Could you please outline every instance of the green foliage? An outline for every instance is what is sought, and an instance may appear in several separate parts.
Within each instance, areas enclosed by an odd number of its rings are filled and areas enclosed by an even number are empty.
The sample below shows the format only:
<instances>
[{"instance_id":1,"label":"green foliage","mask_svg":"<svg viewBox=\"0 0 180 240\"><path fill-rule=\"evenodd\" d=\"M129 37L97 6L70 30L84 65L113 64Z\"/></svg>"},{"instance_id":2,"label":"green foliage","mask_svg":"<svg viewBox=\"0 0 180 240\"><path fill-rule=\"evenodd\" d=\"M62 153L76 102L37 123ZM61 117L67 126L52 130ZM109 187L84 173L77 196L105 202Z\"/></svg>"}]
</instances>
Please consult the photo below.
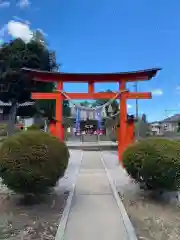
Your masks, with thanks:
<instances>
[{"instance_id":1,"label":"green foliage","mask_svg":"<svg viewBox=\"0 0 180 240\"><path fill-rule=\"evenodd\" d=\"M30 68L48 71L53 71L57 70L59 66L56 62L56 56L55 52L49 50L43 38L43 34L39 31L36 31L31 41L26 43L20 39L13 40L9 43L4 43L0 49L0 100L6 102L11 102L12 104L9 113L8 131L11 136L13 125L15 121L15 117L17 112L17 103L19 103L31 100L31 92L53 92L55 87L54 83L48 83L33 81L31 76L21 71L23 67ZM29 116L33 116L35 112L45 112L45 115L50 117L54 116L55 112L55 101L47 100L40 100L36 102L35 106L28 107ZM27 116L27 112L24 107L20 112L20 116ZM67 106L66 109L67 112Z\"/></svg>"},{"instance_id":2,"label":"green foliage","mask_svg":"<svg viewBox=\"0 0 180 240\"><path fill-rule=\"evenodd\" d=\"M71 111L69 101L68 100L64 100L63 103L63 116L65 117L69 117L71 115Z\"/></svg>"},{"instance_id":3,"label":"green foliage","mask_svg":"<svg viewBox=\"0 0 180 240\"><path fill-rule=\"evenodd\" d=\"M50 61L50 53L47 48L46 48L41 44L35 41L31 41L28 43L26 43L20 39L16 39L7 44L8 43L4 44L0 50L0 82L1 90L0 99L6 102L15 100L17 102L23 102L29 100L31 91L41 91L43 92L51 89L51 92L54 88L54 84L50 83L45 84L40 82L31 81L33 80L27 75L22 73L21 68L25 67L51 71L52 67Z\"/></svg>"},{"instance_id":4,"label":"green foliage","mask_svg":"<svg viewBox=\"0 0 180 240\"><path fill-rule=\"evenodd\" d=\"M20 133L12 136L5 140L4 141L0 149L0 176L2 179L4 184L14 191L25 195L28 194L38 194L48 191L51 187L55 186L56 182L63 176L68 164L69 152L67 146L56 138L47 133L40 131L23 131Z\"/></svg>"},{"instance_id":5,"label":"green foliage","mask_svg":"<svg viewBox=\"0 0 180 240\"><path fill-rule=\"evenodd\" d=\"M178 121L178 125L177 132L180 132L180 121Z\"/></svg>"},{"instance_id":6,"label":"green foliage","mask_svg":"<svg viewBox=\"0 0 180 240\"><path fill-rule=\"evenodd\" d=\"M82 102L81 101L80 105L86 107L88 107L92 104L88 101L86 100Z\"/></svg>"},{"instance_id":7,"label":"green foliage","mask_svg":"<svg viewBox=\"0 0 180 240\"><path fill-rule=\"evenodd\" d=\"M38 109L40 113L43 110L44 113L42 114L43 116L49 118L47 119L52 119L50 118L55 117L55 111L56 101L54 100L48 100L46 101L42 100L38 100L36 103L36 109ZM71 112L70 105L69 107L69 102L68 100L64 100L63 103L63 116L68 117L70 116Z\"/></svg>"},{"instance_id":8,"label":"green foliage","mask_svg":"<svg viewBox=\"0 0 180 240\"><path fill-rule=\"evenodd\" d=\"M0 137L4 137L7 136L8 132L7 134L7 124L1 124L0 127ZM15 134L21 131L21 129L17 127L16 126L14 130L14 134Z\"/></svg>"},{"instance_id":9,"label":"green foliage","mask_svg":"<svg viewBox=\"0 0 180 240\"><path fill-rule=\"evenodd\" d=\"M12 135L14 128L15 119L17 112L17 103L25 102L30 100L31 96L31 92L41 91L39 92L53 91L54 87L54 83L45 83L33 81L31 76L20 71L24 67L49 71L53 71L55 63L53 62L51 56L50 58L51 53L44 45L39 42L33 40L27 43L26 43L20 39L16 39L8 43L3 44L0 50L0 100L6 102L10 102L11 104L9 113L8 130L8 135Z\"/></svg>"},{"instance_id":10,"label":"green foliage","mask_svg":"<svg viewBox=\"0 0 180 240\"><path fill-rule=\"evenodd\" d=\"M7 129L7 124L0 124L0 130L2 130Z\"/></svg>"},{"instance_id":11,"label":"green foliage","mask_svg":"<svg viewBox=\"0 0 180 240\"><path fill-rule=\"evenodd\" d=\"M180 186L180 160L179 156L180 152L180 143L166 139L155 139L151 138L151 139L142 140L128 147L125 151L123 155L123 163L126 169L130 176L138 182L143 182L149 189L156 190L177 190Z\"/></svg>"},{"instance_id":12,"label":"green foliage","mask_svg":"<svg viewBox=\"0 0 180 240\"><path fill-rule=\"evenodd\" d=\"M7 135L7 124L0 124L0 137L8 136Z\"/></svg>"},{"instance_id":13,"label":"green foliage","mask_svg":"<svg viewBox=\"0 0 180 240\"><path fill-rule=\"evenodd\" d=\"M112 114L113 114L117 113L119 109L119 105L117 101L118 100L114 100L111 104L112 110ZM99 99L97 100L93 103L93 105L94 107L103 105L109 101L111 99ZM106 109L106 114L109 115L110 113L108 111L109 106L107 106ZM106 90L108 91L104 91L107 92L112 93L112 91L110 90Z\"/></svg>"},{"instance_id":14,"label":"green foliage","mask_svg":"<svg viewBox=\"0 0 180 240\"><path fill-rule=\"evenodd\" d=\"M136 121L135 122L135 134L137 138L144 138L148 136L149 134L150 136L150 127L147 121L146 121L139 119Z\"/></svg>"},{"instance_id":15,"label":"green foliage","mask_svg":"<svg viewBox=\"0 0 180 240\"><path fill-rule=\"evenodd\" d=\"M32 125L27 128L28 131L31 130L29 131L34 130L40 130L40 126L39 126L35 124Z\"/></svg>"}]
</instances>

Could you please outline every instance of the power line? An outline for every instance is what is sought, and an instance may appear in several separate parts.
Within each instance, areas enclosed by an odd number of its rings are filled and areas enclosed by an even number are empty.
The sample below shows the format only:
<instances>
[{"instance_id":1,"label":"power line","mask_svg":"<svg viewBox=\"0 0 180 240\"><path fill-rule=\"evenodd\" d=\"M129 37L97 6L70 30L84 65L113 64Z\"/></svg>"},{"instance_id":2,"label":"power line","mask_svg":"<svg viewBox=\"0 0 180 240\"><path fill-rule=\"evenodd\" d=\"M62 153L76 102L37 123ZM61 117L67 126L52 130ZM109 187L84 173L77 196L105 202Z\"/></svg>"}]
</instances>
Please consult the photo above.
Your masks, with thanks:
<instances>
[{"instance_id":1,"label":"power line","mask_svg":"<svg viewBox=\"0 0 180 240\"><path fill-rule=\"evenodd\" d=\"M174 112L178 112L178 110L168 109L170 110L167 109L163 111L165 111L165 116L169 117L168 116L168 112L171 112L169 113Z\"/></svg>"}]
</instances>

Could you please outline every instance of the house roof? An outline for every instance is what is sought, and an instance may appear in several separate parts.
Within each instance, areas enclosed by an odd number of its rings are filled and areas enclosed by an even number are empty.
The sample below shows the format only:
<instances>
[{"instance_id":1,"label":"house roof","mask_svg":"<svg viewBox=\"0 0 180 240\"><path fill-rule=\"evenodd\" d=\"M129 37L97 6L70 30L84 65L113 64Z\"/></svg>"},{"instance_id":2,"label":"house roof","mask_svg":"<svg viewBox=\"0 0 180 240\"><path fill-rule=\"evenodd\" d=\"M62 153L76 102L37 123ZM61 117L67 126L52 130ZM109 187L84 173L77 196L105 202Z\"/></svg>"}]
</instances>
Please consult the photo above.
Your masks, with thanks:
<instances>
[{"instance_id":1,"label":"house roof","mask_svg":"<svg viewBox=\"0 0 180 240\"><path fill-rule=\"evenodd\" d=\"M172 116L164 119L165 120L160 121L163 123L168 122L176 122L180 121L180 114L176 114Z\"/></svg>"},{"instance_id":2,"label":"house roof","mask_svg":"<svg viewBox=\"0 0 180 240\"><path fill-rule=\"evenodd\" d=\"M156 121L150 123L152 124L150 125L155 124L170 123L173 122L171 123L180 121L180 114L176 114L172 116L171 116L160 121Z\"/></svg>"},{"instance_id":3,"label":"house roof","mask_svg":"<svg viewBox=\"0 0 180 240\"><path fill-rule=\"evenodd\" d=\"M17 105L20 107L23 107L30 106L34 105L35 102L25 102ZM4 102L0 100L0 107L6 107L11 106L11 103L9 102Z\"/></svg>"}]
</instances>

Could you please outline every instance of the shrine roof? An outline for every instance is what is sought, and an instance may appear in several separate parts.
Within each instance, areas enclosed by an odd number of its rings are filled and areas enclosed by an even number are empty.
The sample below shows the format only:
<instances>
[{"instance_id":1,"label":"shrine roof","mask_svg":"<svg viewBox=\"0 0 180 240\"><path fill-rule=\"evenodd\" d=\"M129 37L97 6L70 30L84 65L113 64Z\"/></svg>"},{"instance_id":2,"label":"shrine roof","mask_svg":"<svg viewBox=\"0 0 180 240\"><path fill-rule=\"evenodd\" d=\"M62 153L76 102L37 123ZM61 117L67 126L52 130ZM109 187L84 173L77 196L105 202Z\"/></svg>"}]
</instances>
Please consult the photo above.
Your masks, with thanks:
<instances>
[{"instance_id":1,"label":"shrine roof","mask_svg":"<svg viewBox=\"0 0 180 240\"><path fill-rule=\"evenodd\" d=\"M61 81L66 82L114 82L118 82L122 80L129 82L139 81L148 80L156 76L157 72L161 70L161 68L156 68L141 70L128 72L124 72L104 73L76 73L56 72L50 72L27 68L22 68L22 71L27 73L33 76L34 80L38 81L51 82Z\"/></svg>"}]
</instances>

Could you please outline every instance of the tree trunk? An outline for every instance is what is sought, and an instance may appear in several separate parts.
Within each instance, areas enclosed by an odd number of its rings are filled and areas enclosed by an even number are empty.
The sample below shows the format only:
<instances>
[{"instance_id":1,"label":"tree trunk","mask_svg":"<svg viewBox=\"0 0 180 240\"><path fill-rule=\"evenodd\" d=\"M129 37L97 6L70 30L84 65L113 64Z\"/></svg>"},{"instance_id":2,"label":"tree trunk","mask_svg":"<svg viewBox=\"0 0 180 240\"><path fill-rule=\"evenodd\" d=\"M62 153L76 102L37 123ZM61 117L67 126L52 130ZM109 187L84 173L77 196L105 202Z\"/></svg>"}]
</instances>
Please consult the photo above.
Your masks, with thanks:
<instances>
[{"instance_id":1,"label":"tree trunk","mask_svg":"<svg viewBox=\"0 0 180 240\"><path fill-rule=\"evenodd\" d=\"M17 110L17 103L16 101L12 101L11 104L12 104L10 108L9 116L8 121L7 131L7 135L9 136L13 135L15 126L15 122Z\"/></svg>"}]
</instances>

